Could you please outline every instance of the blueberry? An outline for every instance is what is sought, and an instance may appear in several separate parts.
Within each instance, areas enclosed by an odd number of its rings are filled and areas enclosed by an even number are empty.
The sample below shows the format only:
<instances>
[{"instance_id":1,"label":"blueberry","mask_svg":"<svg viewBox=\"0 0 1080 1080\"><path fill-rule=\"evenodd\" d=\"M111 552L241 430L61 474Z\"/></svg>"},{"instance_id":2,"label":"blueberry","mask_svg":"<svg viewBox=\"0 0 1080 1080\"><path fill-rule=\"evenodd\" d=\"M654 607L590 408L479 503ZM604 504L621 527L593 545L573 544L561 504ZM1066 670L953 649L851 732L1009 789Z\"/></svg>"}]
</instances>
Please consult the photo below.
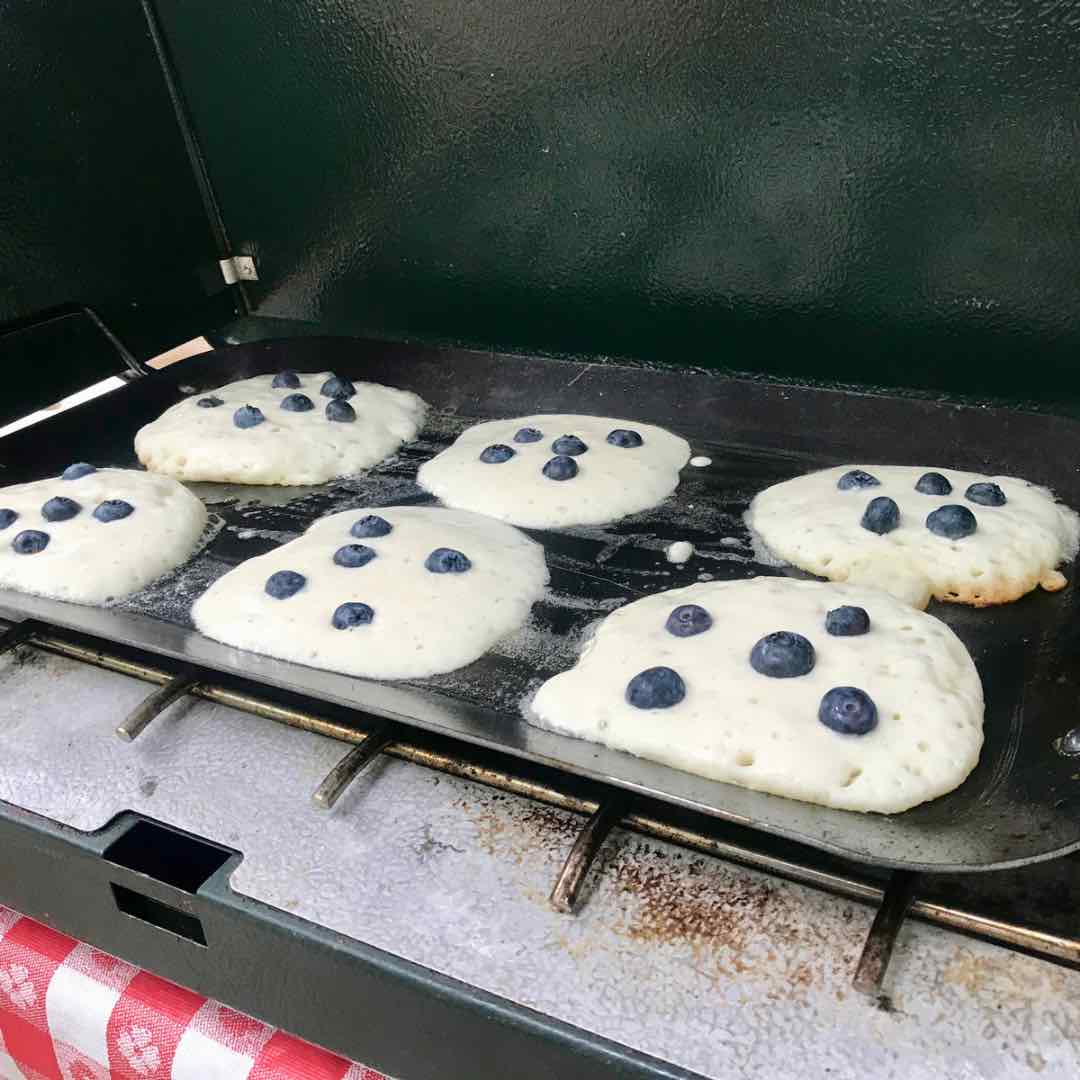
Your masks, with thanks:
<instances>
[{"instance_id":1,"label":"blueberry","mask_svg":"<svg viewBox=\"0 0 1080 1080\"><path fill-rule=\"evenodd\" d=\"M900 515L898 505L890 498L881 496L873 499L869 502L860 522L863 528L878 535L884 535L896 529L899 525Z\"/></svg>"},{"instance_id":2,"label":"blueberry","mask_svg":"<svg viewBox=\"0 0 1080 1080\"><path fill-rule=\"evenodd\" d=\"M961 539L974 533L977 528L977 519L969 509L959 504L951 504L939 508L929 514L926 520L926 527L933 533L951 540Z\"/></svg>"},{"instance_id":3,"label":"blueberry","mask_svg":"<svg viewBox=\"0 0 1080 1080\"><path fill-rule=\"evenodd\" d=\"M103 502L97 506L93 512L93 517L103 523L124 519L134 513L135 507L123 500L117 499L111 499Z\"/></svg>"},{"instance_id":4,"label":"blueberry","mask_svg":"<svg viewBox=\"0 0 1080 1080\"><path fill-rule=\"evenodd\" d=\"M78 479L86 475L93 473L97 471L96 467L84 462L79 462L71 465L64 469L61 475L61 479L69 481Z\"/></svg>"},{"instance_id":5,"label":"blueberry","mask_svg":"<svg viewBox=\"0 0 1080 1080\"><path fill-rule=\"evenodd\" d=\"M49 534L38 530L24 530L17 534L12 542L12 547L16 553L25 555L38 553L45 549L50 540Z\"/></svg>"},{"instance_id":6,"label":"blueberry","mask_svg":"<svg viewBox=\"0 0 1080 1080\"><path fill-rule=\"evenodd\" d=\"M788 631L769 633L755 644L750 655L750 664L758 673L775 678L787 678L805 675L813 669L815 662L815 652L811 643L804 636Z\"/></svg>"},{"instance_id":7,"label":"blueberry","mask_svg":"<svg viewBox=\"0 0 1080 1080\"><path fill-rule=\"evenodd\" d=\"M831 689L823 696L819 709L818 718L824 725L841 734L862 735L869 733L876 727L878 720L877 709L872 699L863 691L855 687L844 686Z\"/></svg>"},{"instance_id":8,"label":"blueberry","mask_svg":"<svg viewBox=\"0 0 1080 1080\"><path fill-rule=\"evenodd\" d=\"M625 691L626 701L633 706L643 709L668 708L677 704L685 698L686 688L684 681L677 672L668 667L658 666L643 671L630 680Z\"/></svg>"},{"instance_id":9,"label":"blueberry","mask_svg":"<svg viewBox=\"0 0 1080 1080\"><path fill-rule=\"evenodd\" d=\"M544 465L542 470L543 474L550 479L560 481L571 479L578 474L578 466L572 457L563 455L552 458Z\"/></svg>"},{"instance_id":10,"label":"blueberry","mask_svg":"<svg viewBox=\"0 0 1080 1080\"><path fill-rule=\"evenodd\" d=\"M203 408L215 408L224 404L224 400L212 395L197 400L196 405Z\"/></svg>"},{"instance_id":11,"label":"blueberry","mask_svg":"<svg viewBox=\"0 0 1080 1080\"><path fill-rule=\"evenodd\" d=\"M351 380L333 375L325 381L320 390L320 394L333 398L348 399L356 394L356 389Z\"/></svg>"},{"instance_id":12,"label":"blueberry","mask_svg":"<svg viewBox=\"0 0 1080 1080\"><path fill-rule=\"evenodd\" d=\"M269 577L265 584L265 592L270 596L277 599L285 599L291 597L303 588L306 583L305 576L297 572L289 570L277 571Z\"/></svg>"},{"instance_id":13,"label":"blueberry","mask_svg":"<svg viewBox=\"0 0 1080 1080\"><path fill-rule=\"evenodd\" d=\"M18 512L10 508L2 508L0 511L0 530L8 528L19 516Z\"/></svg>"},{"instance_id":14,"label":"blueberry","mask_svg":"<svg viewBox=\"0 0 1080 1080\"><path fill-rule=\"evenodd\" d=\"M972 483L965 492L965 498L974 503L985 506L998 507L1004 505L1007 500L1003 491L997 484L989 482Z\"/></svg>"},{"instance_id":15,"label":"blueberry","mask_svg":"<svg viewBox=\"0 0 1080 1080\"><path fill-rule=\"evenodd\" d=\"M328 421L345 422L350 423L356 421L356 414L354 409L346 400L338 398L334 398L326 404L325 414Z\"/></svg>"},{"instance_id":16,"label":"blueberry","mask_svg":"<svg viewBox=\"0 0 1080 1080\"><path fill-rule=\"evenodd\" d=\"M523 427L517 431L513 437L513 441L520 444L525 444L540 441L543 437L543 433L536 428L528 427Z\"/></svg>"},{"instance_id":17,"label":"blueberry","mask_svg":"<svg viewBox=\"0 0 1080 1080\"><path fill-rule=\"evenodd\" d=\"M369 605L361 602L348 602L340 605L334 612L332 618L332 625L339 630L350 629L362 625L370 624L373 620L375 612Z\"/></svg>"},{"instance_id":18,"label":"blueberry","mask_svg":"<svg viewBox=\"0 0 1080 1080\"><path fill-rule=\"evenodd\" d=\"M272 389L298 389L301 385L297 372L291 369L286 369L276 374L273 379L271 385Z\"/></svg>"},{"instance_id":19,"label":"blueberry","mask_svg":"<svg viewBox=\"0 0 1080 1080\"><path fill-rule=\"evenodd\" d=\"M860 636L866 634L870 628L870 619L866 610L857 606L844 605L828 612L826 616L826 629L829 634L835 636Z\"/></svg>"},{"instance_id":20,"label":"blueberry","mask_svg":"<svg viewBox=\"0 0 1080 1080\"><path fill-rule=\"evenodd\" d=\"M606 440L608 443L621 448L636 448L643 445L643 439L637 431L626 429L614 429L607 436Z\"/></svg>"},{"instance_id":21,"label":"blueberry","mask_svg":"<svg viewBox=\"0 0 1080 1080\"><path fill-rule=\"evenodd\" d=\"M503 463L507 461L515 455L515 451L510 447L503 444L493 444L484 449L480 455L480 461L486 463Z\"/></svg>"},{"instance_id":22,"label":"blueberry","mask_svg":"<svg viewBox=\"0 0 1080 1080\"><path fill-rule=\"evenodd\" d=\"M859 468L848 472L841 476L837 483L837 489L842 490L858 489L880 485L880 480Z\"/></svg>"},{"instance_id":23,"label":"blueberry","mask_svg":"<svg viewBox=\"0 0 1080 1080\"><path fill-rule=\"evenodd\" d=\"M238 428L245 429L253 428L264 422L265 416L259 408L249 405L244 405L235 411L233 417L233 422Z\"/></svg>"},{"instance_id":24,"label":"blueberry","mask_svg":"<svg viewBox=\"0 0 1080 1080\"><path fill-rule=\"evenodd\" d=\"M433 573L443 574L448 573L463 573L471 569L471 561L461 552L454 549L444 548L437 548L430 553L424 563L426 569Z\"/></svg>"},{"instance_id":25,"label":"blueberry","mask_svg":"<svg viewBox=\"0 0 1080 1080\"><path fill-rule=\"evenodd\" d=\"M350 530L351 535L358 538L382 537L389 534L392 530L391 524L383 518L377 515L366 515L353 524Z\"/></svg>"},{"instance_id":26,"label":"blueberry","mask_svg":"<svg viewBox=\"0 0 1080 1080\"><path fill-rule=\"evenodd\" d=\"M64 497L53 497L46 501L41 508L41 513L45 520L51 522L59 522L68 520L76 516L82 509L81 505L71 499Z\"/></svg>"},{"instance_id":27,"label":"blueberry","mask_svg":"<svg viewBox=\"0 0 1080 1080\"><path fill-rule=\"evenodd\" d=\"M375 558L377 553L369 547L359 544L346 544L335 551L333 558L334 563L341 567L354 568L362 567Z\"/></svg>"},{"instance_id":28,"label":"blueberry","mask_svg":"<svg viewBox=\"0 0 1080 1080\"><path fill-rule=\"evenodd\" d=\"M953 489L949 480L942 473L932 472L927 472L915 483L915 490L924 494L938 496L950 495Z\"/></svg>"},{"instance_id":29,"label":"blueberry","mask_svg":"<svg viewBox=\"0 0 1080 1080\"><path fill-rule=\"evenodd\" d=\"M712 627L712 619L708 612L697 604L686 604L677 607L671 611L665 624L667 631L677 637L687 637L696 635L704 632Z\"/></svg>"},{"instance_id":30,"label":"blueberry","mask_svg":"<svg viewBox=\"0 0 1080 1080\"><path fill-rule=\"evenodd\" d=\"M551 447L555 454L562 455L578 456L586 452L588 448L586 444L579 438L573 435L565 435L554 440Z\"/></svg>"},{"instance_id":31,"label":"blueberry","mask_svg":"<svg viewBox=\"0 0 1080 1080\"><path fill-rule=\"evenodd\" d=\"M314 403L307 395L300 393L294 393L288 395L282 399L280 407L286 411L303 412L314 410Z\"/></svg>"}]
</instances>

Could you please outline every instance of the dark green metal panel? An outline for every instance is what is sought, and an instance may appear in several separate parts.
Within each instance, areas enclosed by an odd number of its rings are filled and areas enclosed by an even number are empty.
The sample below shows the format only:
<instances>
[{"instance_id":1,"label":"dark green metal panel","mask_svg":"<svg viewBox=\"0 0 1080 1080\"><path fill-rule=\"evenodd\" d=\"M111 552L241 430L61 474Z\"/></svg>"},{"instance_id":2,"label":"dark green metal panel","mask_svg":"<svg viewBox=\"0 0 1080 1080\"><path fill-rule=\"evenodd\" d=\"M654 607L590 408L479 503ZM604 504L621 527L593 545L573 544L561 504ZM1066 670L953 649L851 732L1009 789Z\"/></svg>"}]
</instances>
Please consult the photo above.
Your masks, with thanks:
<instances>
[{"instance_id":1,"label":"dark green metal panel","mask_svg":"<svg viewBox=\"0 0 1080 1080\"><path fill-rule=\"evenodd\" d=\"M81 3L74 0L0 0L0 325L68 302L91 305L143 357L229 318L235 307L216 265L218 255L140 6L133 0ZM0 349L5 388L4 415L49 402L125 366L88 328L71 321L59 336L43 338L48 360L27 366L24 355ZM86 348L69 335L86 333Z\"/></svg>"},{"instance_id":2,"label":"dark green metal panel","mask_svg":"<svg viewBox=\"0 0 1080 1080\"><path fill-rule=\"evenodd\" d=\"M965 0L786 0L634 0L613 4L558 0L303 0L160 0L159 6L231 232L260 262L259 313L381 336L448 340L528 351L623 354L820 379L1034 399L1080 387L1080 257L1080 11L1076 4L975 4Z\"/></svg>"}]
</instances>

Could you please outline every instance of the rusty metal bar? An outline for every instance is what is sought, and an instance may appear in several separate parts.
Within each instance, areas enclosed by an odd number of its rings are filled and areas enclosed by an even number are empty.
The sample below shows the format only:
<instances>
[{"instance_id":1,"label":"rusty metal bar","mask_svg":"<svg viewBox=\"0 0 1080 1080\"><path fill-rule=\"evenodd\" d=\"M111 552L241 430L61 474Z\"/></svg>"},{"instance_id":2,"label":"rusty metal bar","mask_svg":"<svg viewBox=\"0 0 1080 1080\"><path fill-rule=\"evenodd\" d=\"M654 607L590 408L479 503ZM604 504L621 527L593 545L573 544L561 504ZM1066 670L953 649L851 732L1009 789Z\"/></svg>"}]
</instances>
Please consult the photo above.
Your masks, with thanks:
<instances>
[{"instance_id":1,"label":"rusty metal bar","mask_svg":"<svg viewBox=\"0 0 1080 1080\"><path fill-rule=\"evenodd\" d=\"M572 915L579 898L580 892L591 865L604 841L625 814L627 801L624 797L614 796L609 800L602 803L590 817L576 838L552 891L550 901L555 910Z\"/></svg>"},{"instance_id":2,"label":"rusty metal bar","mask_svg":"<svg viewBox=\"0 0 1080 1080\"><path fill-rule=\"evenodd\" d=\"M115 728L115 733L120 739L130 742L137 738L157 716L182 696L189 694L196 685L195 679L184 676L175 676L133 709L125 719Z\"/></svg>"},{"instance_id":3,"label":"rusty metal bar","mask_svg":"<svg viewBox=\"0 0 1080 1080\"><path fill-rule=\"evenodd\" d=\"M322 782L312 796L313 801L317 807L327 810L332 809L346 789L362 770L382 752L390 742L390 731L388 725L384 725L369 732L363 741L352 748L334 767Z\"/></svg>"},{"instance_id":4,"label":"rusty metal bar","mask_svg":"<svg viewBox=\"0 0 1080 1080\"><path fill-rule=\"evenodd\" d=\"M898 934L911 904L919 874L910 871L898 870L893 872L884 893L881 905L876 914L856 969L853 985L856 990L869 996L878 997L881 993L883 982Z\"/></svg>"},{"instance_id":5,"label":"rusty metal bar","mask_svg":"<svg viewBox=\"0 0 1080 1080\"><path fill-rule=\"evenodd\" d=\"M622 826L637 833L737 863L860 902L877 905L885 900L882 888L852 876L818 869L656 818L638 810L625 816ZM585 816L597 813L598 801L498 768L411 742L394 741L383 750L389 756ZM922 921L1080 966L1080 939L1051 934L927 900L914 899L908 913ZM282 706L251 694L202 683L191 690L193 696L304 730L351 743L362 743L363 731L312 713ZM173 677L165 671L38 631L28 639L35 647L152 683L165 684Z\"/></svg>"}]
</instances>

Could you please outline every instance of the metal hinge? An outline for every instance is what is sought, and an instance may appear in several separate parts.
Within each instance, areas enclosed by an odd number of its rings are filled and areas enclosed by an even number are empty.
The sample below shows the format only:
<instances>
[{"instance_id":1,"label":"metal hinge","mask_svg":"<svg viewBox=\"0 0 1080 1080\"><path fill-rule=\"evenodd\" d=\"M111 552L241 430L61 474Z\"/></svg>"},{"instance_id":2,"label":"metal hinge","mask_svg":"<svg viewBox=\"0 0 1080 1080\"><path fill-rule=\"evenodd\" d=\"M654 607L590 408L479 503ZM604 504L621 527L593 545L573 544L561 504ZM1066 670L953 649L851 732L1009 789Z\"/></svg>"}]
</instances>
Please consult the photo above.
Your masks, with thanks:
<instances>
[{"instance_id":1,"label":"metal hinge","mask_svg":"<svg viewBox=\"0 0 1080 1080\"><path fill-rule=\"evenodd\" d=\"M241 281L258 281L258 275L254 260L251 256L238 255L219 260L219 264L225 284L231 285Z\"/></svg>"}]
</instances>

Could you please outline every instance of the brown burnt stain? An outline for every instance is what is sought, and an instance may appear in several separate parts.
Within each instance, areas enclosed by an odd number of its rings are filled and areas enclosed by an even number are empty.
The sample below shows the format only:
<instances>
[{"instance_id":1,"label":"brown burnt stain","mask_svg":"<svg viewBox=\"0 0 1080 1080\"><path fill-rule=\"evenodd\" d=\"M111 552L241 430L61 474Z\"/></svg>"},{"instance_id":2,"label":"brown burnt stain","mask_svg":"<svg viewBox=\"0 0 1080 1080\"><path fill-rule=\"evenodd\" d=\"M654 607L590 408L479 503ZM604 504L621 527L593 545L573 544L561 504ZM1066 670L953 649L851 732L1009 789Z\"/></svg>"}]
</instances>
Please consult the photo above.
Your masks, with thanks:
<instances>
[{"instance_id":1,"label":"brown burnt stain","mask_svg":"<svg viewBox=\"0 0 1080 1080\"><path fill-rule=\"evenodd\" d=\"M690 947L692 969L714 982L756 976L778 983L775 998L801 998L812 988L852 970L863 932L846 904L844 920L807 921L804 901L787 886L706 856L615 830L590 871L583 902L616 907L608 925L613 932L632 941L659 946ZM491 856L520 863L542 861L552 866L551 884L587 818L581 815L506 795L478 791L457 803L476 826L478 842ZM573 955L585 955L593 944L572 934L558 935L558 944ZM547 891L528 889L529 900L547 908Z\"/></svg>"},{"instance_id":2,"label":"brown burnt stain","mask_svg":"<svg viewBox=\"0 0 1080 1080\"><path fill-rule=\"evenodd\" d=\"M1080 996L1077 992L1078 976L1076 971L1044 962L1037 962L1022 954L999 949L979 951L976 947L958 944L942 972L942 986L955 988L958 995L980 1008L985 1021L979 1035L986 1043L1019 1030L1027 1036L1021 1043L1000 1043L1006 1059L1003 1064L1008 1075L1020 1075L1021 1065L1035 1073L1043 1071L1049 1063L1031 1044L1043 1050L1049 1047L1075 1057L1080 1050L1076 1034L1080 1029ZM1055 1072L1054 1076L1075 1076L1075 1069Z\"/></svg>"},{"instance_id":3,"label":"brown burnt stain","mask_svg":"<svg viewBox=\"0 0 1080 1080\"><path fill-rule=\"evenodd\" d=\"M732 883L719 881L705 857L693 859L687 866L676 869L670 866L671 858L648 843L633 843L616 852L602 869L613 875L615 886L621 893L634 895L638 902L625 928L626 936L638 941L687 942L696 948L726 947L737 953L746 946L748 936L774 915L776 888L768 882L740 883L733 888Z\"/></svg>"},{"instance_id":4,"label":"brown burnt stain","mask_svg":"<svg viewBox=\"0 0 1080 1080\"><path fill-rule=\"evenodd\" d=\"M689 856L689 861L677 859L668 849L633 839L606 861L603 872L612 876L617 890L635 901L624 906L624 921L614 926L615 931L636 941L691 948L694 970L716 982L759 976L777 985L773 995L777 1000L804 997L810 989L832 980L838 944L824 928L806 923L805 910L784 886L734 868L704 856Z\"/></svg>"},{"instance_id":5,"label":"brown burnt stain","mask_svg":"<svg viewBox=\"0 0 1080 1080\"><path fill-rule=\"evenodd\" d=\"M524 827L533 829L546 842L568 842L572 844L585 824L586 818L539 803L527 803L520 820Z\"/></svg>"},{"instance_id":6,"label":"brown burnt stain","mask_svg":"<svg viewBox=\"0 0 1080 1080\"><path fill-rule=\"evenodd\" d=\"M978 953L961 944L943 970L943 983L959 988L968 995L998 1002L1030 1002L1039 998L1055 1001L1075 994L1076 973L1047 963L1034 965L1022 955L1003 950L995 950L990 953Z\"/></svg>"},{"instance_id":7,"label":"brown burnt stain","mask_svg":"<svg viewBox=\"0 0 1080 1080\"><path fill-rule=\"evenodd\" d=\"M542 804L499 793L480 791L474 797L457 800L457 804L473 822L477 830L477 839L483 849L492 856L511 859L519 864L540 855L549 856L568 849L587 819L579 815Z\"/></svg>"}]
</instances>

